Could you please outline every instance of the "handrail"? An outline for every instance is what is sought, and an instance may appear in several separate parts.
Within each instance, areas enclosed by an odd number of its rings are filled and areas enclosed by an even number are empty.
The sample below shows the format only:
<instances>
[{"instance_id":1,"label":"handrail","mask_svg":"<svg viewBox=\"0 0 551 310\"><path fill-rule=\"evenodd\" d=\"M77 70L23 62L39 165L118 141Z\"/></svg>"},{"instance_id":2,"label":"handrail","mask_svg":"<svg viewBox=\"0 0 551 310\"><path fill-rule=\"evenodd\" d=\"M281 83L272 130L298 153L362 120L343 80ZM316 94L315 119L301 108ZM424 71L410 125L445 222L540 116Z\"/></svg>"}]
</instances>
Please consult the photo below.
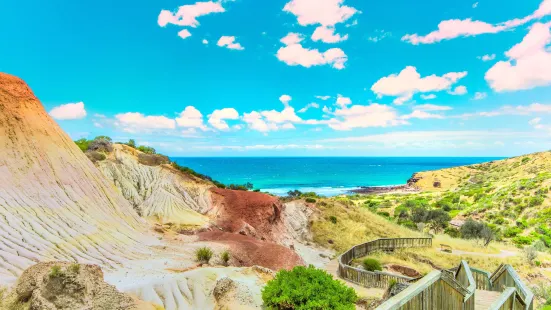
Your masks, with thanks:
<instances>
[{"instance_id":1,"label":"handrail","mask_svg":"<svg viewBox=\"0 0 551 310\"><path fill-rule=\"evenodd\" d=\"M499 297L490 305L489 310L499 310L510 298L514 298L516 293L516 289L512 287L507 287Z\"/></svg>"},{"instance_id":2,"label":"handrail","mask_svg":"<svg viewBox=\"0 0 551 310\"><path fill-rule=\"evenodd\" d=\"M472 295L473 297L476 287L476 283L472 274L471 269L468 264L465 260L460 261L460 266L456 272L456 279L461 267L464 268L467 276L467 283L468 284L465 288L470 293L464 297L464 301L466 302ZM465 286L465 283L461 283L461 285Z\"/></svg>"},{"instance_id":3,"label":"handrail","mask_svg":"<svg viewBox=\"0 0 551 310\"><path fill-rule=\"evenodd\" d=\"M378 307L377 306L377 310L391 310L398 309L403 306L409 301L421 293L427 288L436 282L441 278L441 271L432 271L427 275L414 284L408 287L396 295L392 297Z\"/></svg>"},{"instance_id":4,"label":"handrail","mask_svg":"<svg viewBox=\"0 0 551 310\"><path fill-rule=\"evenodd\" d=\"M344 279L361 285L367 287L386 287L391 279L404 283L412 282L420 278L412 278L384 272L373 272L353 267L349 265L354 259L366 256L376 251L385 250L393 250L402 248L423 247L428 247L432 245L432 238L416 238L408 237L406 238L380 238L360 244L354 246L339 256L338 261L339 266L338 271L338 275Z\"/></svg>"}]
</instances>

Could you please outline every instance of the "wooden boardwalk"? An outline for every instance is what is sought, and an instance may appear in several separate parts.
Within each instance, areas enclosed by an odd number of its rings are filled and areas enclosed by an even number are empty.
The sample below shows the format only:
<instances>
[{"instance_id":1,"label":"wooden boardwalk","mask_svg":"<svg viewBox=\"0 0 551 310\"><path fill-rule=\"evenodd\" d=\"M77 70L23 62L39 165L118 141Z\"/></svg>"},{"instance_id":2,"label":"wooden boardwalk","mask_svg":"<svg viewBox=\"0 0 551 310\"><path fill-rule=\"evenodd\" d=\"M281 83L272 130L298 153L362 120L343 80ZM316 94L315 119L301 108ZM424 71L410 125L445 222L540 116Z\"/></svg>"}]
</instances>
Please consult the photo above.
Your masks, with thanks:
<instances>
[{"instance_id":1,"label":"wooden boardwalk","mask_svg":"<svg viewBox=\"0 0 551 310\"><path fill-rule=\"evenodd\" d=\"M490 308L490 306L499 298L501 294L500 292L481 290L477 290L475 294L475 310L491 309Z\"/></svg>"}]
</instances>

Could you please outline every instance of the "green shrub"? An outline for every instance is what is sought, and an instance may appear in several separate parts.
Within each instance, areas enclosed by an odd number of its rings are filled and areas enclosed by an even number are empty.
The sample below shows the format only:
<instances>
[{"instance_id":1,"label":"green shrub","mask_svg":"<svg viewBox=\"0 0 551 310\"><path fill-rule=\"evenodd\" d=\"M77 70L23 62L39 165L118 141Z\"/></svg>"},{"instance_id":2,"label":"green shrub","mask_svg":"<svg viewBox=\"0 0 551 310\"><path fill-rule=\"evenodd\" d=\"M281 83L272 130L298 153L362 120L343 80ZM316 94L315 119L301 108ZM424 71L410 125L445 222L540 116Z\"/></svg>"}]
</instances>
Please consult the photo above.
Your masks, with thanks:
<instances>
[{"instance_id":1,"label":"green shrub","mask_svg":"<svg viewBox=\"0 0 551 310\"><path fill-rule=\"evenodd\" d=\"M315 203L316 201L316 199L308 197L309 198L307 198L304 200L308 203Z\"/></svg>"},{"instance_id":2,"label":"green shrub","mask_svg":"<svg viewBox=\"0 0 551 310\"><path fill-rule=\"evenodd\" d=\"M380 271L382 270L382 266L380 262L378 260L371 258L365 258L362 263L365 270L372 271L376 271L376 270Z\"/></svg>"},{"instance_id":3,"label":"green shrub","mask_svg":"<svg viewBox=\"0 0 551 310\"><path fill-rule=\"evenodd\" d=\"M377 212L378 215L389 218L390 216L389 212L383 211L379 211L381 212Z\"/></svg>"},{"instance_id":4,"label":"green shrub","mask_svg":"<svg viewBox=\"0 0 551 310\"><path fill-rule=\"evenodd\" d=\"M520 228L516 227L508 227L503 233L504 237L511 238L516 236L523 231Z\"/></svg>"},{"instance_id":5,"label":"green shrub","mask_svg":"<svg viewBox=\"0 0 551 310\"><path fill-rule=\"evenodd\" d=\"M337 223L337 219L336 216L330 216L329 219L333 224L336 224Z\"/></svg>"},{"instance_id":6,"label":"green shrub","mask_svg":"<svg viewBox=\"0 0 551 310\"><path fill-rule=\"evenodd\" d=\"M50 278L55 278L60 277L64 275L63 271L62 271L60 266L56 265L53 265L51 269L49 275Z\"/></svg>"},{"instance_id":7,"label":"green shrub","mask_svg":"<svg viewBox=\"0 0 551 310\"><path fill-rule=\"evenodd\" d=\"M532 243L532 239L530 237L522 236L516 236L516 237L512 239L513 243L517 245L529 245Z\"/></svg>"},{"instance_id":8,"label":"green shrub","mask_svg":"<svg viewBox=\"0 0 551 310\"><path fill-rule=\"evenodd\" d=\"M204 247L197 249L195 253L196 259L197 262L208 264L213 255L213 251L209 248L207 247Z\"/></svg>"},{"instance_id":9,"label":"green shrub","mask_svg":"<svg viewBox=\"0 0 551 310\"><path fill-rule=\"evenodd\" d=\"M461 233L458 229L450 227L447 227L444 231L444 233L454 238L459 238L461 237Z\"/></svg>"},{"instance_id":10,"label":"green shrub","mask_svg":"<svg viewBox=\"0 0 551 310\"><path fill-rule=\"evenodd\" d=\"M80 266L81 268L80 264L76 263L72 264L68 268L70 272L77 274L80 272Z\"/></svg>"},{"instance_id":11,"label":"green shrub","mask_svg":"<svg viewBox=\"0 0 551 310\"><path fill-rule=\"evenodd\" d=\"M262 298L267 309L280 310L284 309L307 310L335 309L344 310L354 310L356 301L358 297L353 289L348 287L338 280L334 280L332 276L326 272L311 266L307 267L301 266L297 266L290 271L286 270L282 270L278 272L273 280L269 281L262 291Z\"/></svg>"},{"instance_id":12,"label":"green shrub","mask_svg":"<svg viewBox=\"0 0 551 310\"><path fill-rule=\"evenodd\" d=\"M221 259L224 265L227 266L231 256L230 255L229 251L226 250L221 253Z\"/></svg>"},{"instance_id":13,"label":"green shrub","mask_svg":"<svg viewBox=\"0 0 551 310\"><path fill-rule=\"evenodd\" d=\"M145 146L142 145L142 146L137 147L138 150L144 153L149 154L156 154L156 150L153 147Z\"/></svg>"}]
</instances>

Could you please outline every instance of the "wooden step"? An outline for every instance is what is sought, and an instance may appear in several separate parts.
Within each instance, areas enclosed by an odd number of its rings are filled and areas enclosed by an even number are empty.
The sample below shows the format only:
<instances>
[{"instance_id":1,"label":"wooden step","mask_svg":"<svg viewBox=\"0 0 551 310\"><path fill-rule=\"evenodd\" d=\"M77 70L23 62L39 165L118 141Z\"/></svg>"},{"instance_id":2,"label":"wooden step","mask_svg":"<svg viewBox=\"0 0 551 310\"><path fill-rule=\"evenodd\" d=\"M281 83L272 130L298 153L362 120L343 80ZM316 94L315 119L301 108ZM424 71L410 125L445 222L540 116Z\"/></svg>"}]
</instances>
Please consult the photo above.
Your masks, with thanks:
<instances>
[{"instance_id":1,"label":"wooden step","mask_svg":"<svg viewBox=\"0 0 551 310\"><path fill-rule=\"evenodd\" d=\"M484 290L476 290L475 293L475 308L476 310L489 309L490 305L495 301L498 299L501 294L501 292L488 291Z\"/></svg>"}]
</instances>

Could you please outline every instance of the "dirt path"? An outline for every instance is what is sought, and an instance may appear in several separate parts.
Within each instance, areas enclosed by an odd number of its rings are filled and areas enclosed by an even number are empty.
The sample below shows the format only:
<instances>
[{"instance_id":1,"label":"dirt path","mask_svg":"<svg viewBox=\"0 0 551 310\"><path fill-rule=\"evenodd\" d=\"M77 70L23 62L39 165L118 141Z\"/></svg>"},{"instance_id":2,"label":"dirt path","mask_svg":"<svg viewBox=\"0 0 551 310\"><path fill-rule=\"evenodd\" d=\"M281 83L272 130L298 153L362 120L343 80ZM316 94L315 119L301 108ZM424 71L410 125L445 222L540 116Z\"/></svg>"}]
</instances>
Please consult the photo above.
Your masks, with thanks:
<instances>
[{"instance_id":1,"label":"dirt path","mask_svg":"<svg viewBox=\"0 0 551 310\"><path fill-rule=\"evenodd\" d=\"M377 288L366 288L344 280L338 277L337 273L338 267L338 263L337 259L332 260L323 267L329 273L336 279L337 279L346 285L354 289L360 298L366 297L377 298L381 299L384 294L385 290Z\"/></svg>"},{"instance_id":2,"label":"dirt path","mask_svg":"<svg viewBox=\"0 0 551 310\"><path fill-rule=\"evenodd\" d=\"M500 253L492 253L494 254L489 253L469 252L468 251L454 250L453 249L451 253L444 251L440 250L442 249L436 249L440 252L445 254L460 255L465 255L482 256L486 257L505 258L515 256L519 253L518 252L503 250L500 251Z\"/></svg>"}]
</instances>

